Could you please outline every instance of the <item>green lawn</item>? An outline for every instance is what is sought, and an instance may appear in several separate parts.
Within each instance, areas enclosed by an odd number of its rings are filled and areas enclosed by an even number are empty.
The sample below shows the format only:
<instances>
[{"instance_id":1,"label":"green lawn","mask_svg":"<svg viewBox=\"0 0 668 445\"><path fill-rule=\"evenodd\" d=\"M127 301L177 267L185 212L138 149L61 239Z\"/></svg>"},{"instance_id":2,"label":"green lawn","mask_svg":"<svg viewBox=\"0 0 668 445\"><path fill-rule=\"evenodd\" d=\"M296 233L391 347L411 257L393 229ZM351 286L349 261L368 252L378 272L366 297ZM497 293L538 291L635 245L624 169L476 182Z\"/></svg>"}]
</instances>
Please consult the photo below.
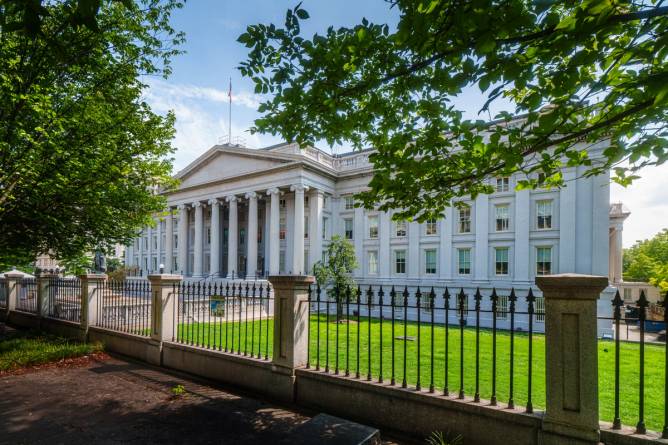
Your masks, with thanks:
<instances>
[{"instance_id":1,"label":"green lawn","mask_svg":"<svg viewBox=\"0 0 668 445\"><path fill-rule=\"evenodd\" d=\"M327 365L330 371L345 374L346 367L353 377L359 368L360 378L367 378L369 372L375 381L381 373L381 350L382 354L382 374L384 381L389 382L392 375L392 339L404 335L404 323L396 321L394 336L390 320L383 320L381 336L380 320L362 318L359 325L354 321L347 323L325 322L326 317L312 315L309 356L312 369L319 363L322 370ZM273 319L246 323L224 324L192 324L179 326L179 341L224 349L226 339L229 350L251 353L251 346L256 357L260 348L263 358L266 350L271 357L272 349L272 330L267 340L267 328L273 328ZM406 382L409 387L415 387L419 376L422 389L429 389L432 381L431 352L432 332L429 325L422 324L420 330L420 355L418 376L418 324L408 321L405 334L413 341L394 340L394 377L398 386L404 381L403 360L405 347L406 354ZM663 346L647 345L645 352L645 422L648 428L659 432L663 427L665 350ZM632 426L636 425L638 412L638 344L622 342L620 358L620 411L622 422ZM600 418L612 422L614 413L614 343L610 341L599 341L599 374ZM526 407L528 396L528 334L516 332L515 337L513 398L517 408ZM497 398L502 406L508 403L510 384L510 334L506 331L497 331ZM539 409L545 406L545 343L543 334L534 334L532 370L533 374L532 400L534 408ZM480 329L479 393L482 399L489 400L492 395L492 365L493 336L491 330ZM450 325L448 339L448 388L451 394L460 391L460 327ZM433 368L433 382L436 392L443 392L445 377L445 326L439 324L433 328L434 355ZM475 394L475 328L464 328L464 391L468 397ZM357 359L357 343L359 337L359 363ZM338 328L338 365L336 349ZM369 349L371 353L371 365L369 368Z\"/></svg>"},{"instance_id":2,"label":"green lawn","mask_svg":"<svg viewBox=\"0 0 668 445\"><path fill-rule=\"evenodd\" d=\"M78 357L103 350L100 344L90 344L77 342L53 335L30 331L14 331L0 340L0 371L12 370L27 366L43 364L67 358Z\"/></svg>"}]
</instances>

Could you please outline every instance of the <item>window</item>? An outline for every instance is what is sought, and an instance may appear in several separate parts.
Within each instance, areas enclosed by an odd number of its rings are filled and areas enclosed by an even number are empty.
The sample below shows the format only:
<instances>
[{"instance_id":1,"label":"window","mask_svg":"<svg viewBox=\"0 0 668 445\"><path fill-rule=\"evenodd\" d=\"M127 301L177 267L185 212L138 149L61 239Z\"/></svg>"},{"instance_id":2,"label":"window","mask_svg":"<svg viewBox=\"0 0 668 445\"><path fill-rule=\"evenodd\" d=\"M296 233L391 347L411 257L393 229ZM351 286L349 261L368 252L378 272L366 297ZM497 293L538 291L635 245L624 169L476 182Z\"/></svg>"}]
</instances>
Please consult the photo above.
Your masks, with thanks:
<instances>
[{"instance_id":1,"label":"window","mask_svg":"<svg viewBox=\"0 0 668 445\"><path fill-rule=\"evenodd\" d=\"M498 232L509 231L509 206L506 204L502 205L495 205L495 217L496 231Z\"/></svg>"},{"instance_id":2,"label":"window","mask_svg":"<svg viewBox=\"0 0 668 445\"><path fill-rule=\"evenodd\" d=\"M279 254L279 269L281 272L285 272L286 270L286 254L285 250L281 250Z\"/></svg>"},{"instance_id":3,"label":"window","mask_svg":"<svg viewBox=\"0 0 668 445\"><path fill-rule=\"evenodd\" d=\"M552 265L552 247L537 247L537 275L548 275L552 273L551 265Z\"/></svg>"},{"instance_id":4,"label":"window","mask_svg":"<svg viewBox=\"0 0 668 445\"><path fill-rule=\"evenodd\" d=\"M174 234L173 237L173 248L176 249L178 248L178 234Z\"/></svg>"},{"instance_id":5,"label":"window","mask_svg":"<svg viewBox=\"0 0 668 445\"><path fill-rule=\"evenodd\" d=\"M156 257L152 257L152 263L151 261L152 266L152 270L155 271L157 270L157 259Z\"/></svg>"},{"instance_id":6,"label":"window","mask_svg":"<svg viewBox=\"0 0 668 445\"><path fill-rule=\"evenodd\" d=\"M286 200L284 199L280 199L279 202L279 207L282 208L286 208Z\"/></svg>"},{"instance_id":7,"label":"window","mask_svg":"<svg viewBox=\"0 0 668 445\"><path fill-rule=\"evenodd\" d=\"M344 220L344 229L345 239L352 240L353 238L353 219L349 218L345 219Z\"/></svg>"},{"instance_id":8,"label":"window","mask_svg":"<svg viewBox=\"0 0 668 445\"><path fill-rule=\"evenodd\" d=\"M502 296L498 296L497 305L497 318L500 319L507 319L508 315L508 309L509 311L508 304L508 296L504 295Z\"/></svg>"},{"instance_id":9,"label":"window","mask_svg":"<svg viewBox=\"0 0 668 445\"><path fill-rule=\"evenodd\" d=\"M537 228L538 229L552 229L552 202L553 201L549 200L536 201Z\"/></svg>"},{"instance_id":10,"label":"window","mask_svg":"<svg viewBox=\"0 0 668 445\"><path fill-rule=\"evenodd\" d=\"M223 231L223 240L224 244L228 244L229 230L228 228L224 228Z\"/></svg>"},{"instance_id":11,"label":"window","mask_svg":"<svg viewBox=\"0 0 668 445\"><path fill-rule=\"evenodd\" d=\"M469 275L471 272L471 249L467 248L465 249L458 249L458 271L460 275Z\"/></svg>"},{"instance_id":12,"label":"window","mask_svg":"<svg viewBox=\"0 0 668 445\"><path fill-rule=\"evenodd\" d=\"M286 221L286 217L284 216L280 216L279 221L279 239L281 240L285 240L286 238L287 226Z\"/></svg>"},{"instance_id":13,"label":"window","mask_svg":"<svg viewBox=\"0 0 668 445\"><path fill-rule=\"evenodd\" d=\"M207 227L206 242L209 246L211 243L211 228L209 227Z\"/></svg>"},{"instance_id":14,"label":"window","mask_svg":"<svg viewBox=\"0 0 668 445\"><path fill-rule=\"evenodd\" d=\"M377 215L371 215L373 216L368 216L369 232L368 231L369 237L373 239L378 238L378 229L379 219Z\"/></svg>"},{"instance_id":15,"label":"window","mask_svg":"<svg viewBox=\"0 0 668 445\"><path fill-rule=\"evenodd\" d=\"M173 256L172 259L173 269L174 271L178 271L179 269L178 258L177 256Z\"/></svg>"},{"instance_id":16,"label":"window","mask_svg":"<svg viewBox=\"0 0 668 445\"><path fill-rule=\"evenodd\" d=\"M436 249L426 249L425 252L425 274L436 274Z\"/></svg>"},{"instance_id":17,"label":"window","mask_svg":"<svg viewBox=\"0 0 668 445\"><path fill-rule=\"evenodd\" d=\"M158 246L158 240L157 235L153 235L152 238L152 249L157 250Z\"/></svg>"},{"instance_id":18,"label":"window","mask_svg":"<svg viewBox=\"0 0 668 445\"><path fill-rule=\"evenodd\" d=\"M497 178L496 179L496 192L508 192L509 190L509 178L507 177L499 177Z\"/></svg>"},{"instance_id":19,"label":"window","mask_svg":"<svg viewBox=\"0 0 668 445\"><path fill-rule=\"evenodd\" d=\"M505 247L500 248L495 248L495 271L496 275L508 275L509 271L509 248Z\"/></svg>"},{"instance_id":20,"label":"window","mask_svg":"<svg viewBox=\"0 0 668 445\"><path fill-rule=\"evenodd\" d=\"M405 274L406 272L406 251L404 250L395 250L395 273L398 274Z\"/></svg>"},{"instance_id":21,"label":"window","mask_svg":"<svg viewBox=\"0 0 668 445\"><path fill-rule=\"evenodd\" d=\"M433 218L426 221L425 232L426 235L437 235L437 223L436 219L433 219Z\"/></svg>"},{"instance_id":22,"label":"window","mask_svg":"<svg viewBox=\"0 0 668 445\"><path fill-rule=\"evenodd\" d=\"M354 209L354 200L352 195L348 195L344 196L344 206L345 210L350 210Z\"/></svg>"},{"instance_id":23,"label":"window","mask_svg":"<svg viewBox=\"0 0 668 445\"><path fill-rule=\"evenodd\" d=\"M541 323L545 321L545 302L543 297L537 297L535 301L535 318L536 322L541 322Z\"/></svg>"},{"instance_id":24,"label":"window","mask_svg":"<svg viewBox=\"0 0 668 445\"><path fill-rule=\"evenodd\" d=\"M378 272L378 255L377 251L369 251L368 254L368 273L371 274L377 274Z\"/></svg>"},{"instance_id":25,"label":"window","mask_svg":"<svg viewBox=\"0 0 668 445\"><path fill-rule=\"evenodd\" d=\"M304 216L304 238L307 239L309 238L309 218L308 216Z\"/></svg>"},{"instance_id":26,"label":"window","mask_svg":"<svg viewBox=\"0 0 668 445\"><path fill-rule=\"evenodd\" d=\"M241 245L245 245L245 241L246 235L245 229L241 228L239 232L239 244Z\"/></svg>"},{"instance_id":27,"label":"window","mask_svg":"<svg viewBox=\"0 0 668 445\"><path fill-rule=\"evenodd\" d=\"M459 209L459 233L471 233L471 209L469 206L465 206Z\"/></svg>"},{"instance_id":28,"label":"window","mask_svg":"<svg viewBox=\"0 0 668 445\"><path fill-rule=\"evenodd\" d=\"M163 232L161 235L161 248L164 249L166 245L166 233Z\"/></svg>"},{"instance_id":29,"label":"window","mask_svg":"<svg viewBox=\"0 0 668 445\"><path fill-rule=\"evenodd\" d=\"M328 217L323 217L322 224L322 240L327 239L328 227Z\"/></svg>"},{"instance_id":30,"label":"window","mask_svg":"<svg viewBox=\"0 0 668 445\"><path fill-rule=\"evenodd\" d=\"M395 224L395 235L398 237L405 237L407 233L407 225L406 221L397 221Z\"/></svg>"},{"instance_id":31,"label":"window","mask_svg":"<svg viewBox=\"0 0 668 445\"><path fill-rule=\"evenodd\" d=\"M630 288L624 288L623 292L624 296L625 297L623 297L625 301L631 301L633 298L633 290Z\"/></svg>"}]
</instances>

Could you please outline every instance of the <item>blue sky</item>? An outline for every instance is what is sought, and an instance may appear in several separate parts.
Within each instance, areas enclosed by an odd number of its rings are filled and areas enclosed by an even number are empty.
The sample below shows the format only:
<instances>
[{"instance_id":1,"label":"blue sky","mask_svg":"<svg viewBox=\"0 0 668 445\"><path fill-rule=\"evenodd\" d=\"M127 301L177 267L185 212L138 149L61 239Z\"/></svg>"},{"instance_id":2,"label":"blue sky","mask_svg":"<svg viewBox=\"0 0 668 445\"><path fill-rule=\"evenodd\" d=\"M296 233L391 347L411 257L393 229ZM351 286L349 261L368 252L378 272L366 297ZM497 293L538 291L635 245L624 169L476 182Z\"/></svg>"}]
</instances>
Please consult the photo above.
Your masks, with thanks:
<instances>
[{"instance_id":1,"label":"blue sky","mask_svg":"<svg viewBox=\"0 0 668 445\"><path fill-rule=\"evenodd\" d=\"M183 48L187 52L173 60L173 74L168 80L152 78L146 81L151 86L146 92L146 98L156 112L163 113L174 109L177 119L174 144L177 149L175 156L175 169L180 170L227 134L228 120L227 90L231 76L233 92L232 121L232 136L242 138L248 147L259 148L281 141L270 135L252 135L247 131L258 114L255 109L262 98L254 94L252 82L242 77L236 68L246 56L246 48L235 41L248 25L258 23L283 23L286 9L294 7L298 1L272 0L189 0L183 9L175 13L172 21L174 28L185 32L187 41ZM635 240L649 237L668 225L668 202L665 198L668 187L668 165L643 172L643 178L627 190L613 185L611 200L624 202L633 211L625 226L624 245L629 247ZM302 4L312 17L303 24L302 29L305 33L324 32L328 26L353 26L364 17L374 22L395 24L398 12L390 10L385 0L304 0ZM476 89L466 90L456 102L470 118L475 116L483 100ZM335 150L348 150L344 147Z\"/></svg>"}]
</instances>

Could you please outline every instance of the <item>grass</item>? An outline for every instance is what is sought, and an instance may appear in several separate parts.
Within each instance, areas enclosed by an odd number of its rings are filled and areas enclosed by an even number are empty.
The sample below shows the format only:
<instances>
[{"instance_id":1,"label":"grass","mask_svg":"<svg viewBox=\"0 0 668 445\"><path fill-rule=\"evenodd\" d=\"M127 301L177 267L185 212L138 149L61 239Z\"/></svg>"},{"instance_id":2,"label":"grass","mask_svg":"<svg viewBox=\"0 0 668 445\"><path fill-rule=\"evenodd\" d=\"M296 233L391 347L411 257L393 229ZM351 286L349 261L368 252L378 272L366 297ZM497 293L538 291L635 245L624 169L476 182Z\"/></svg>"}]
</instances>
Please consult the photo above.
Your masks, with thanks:
<instances>
[{"instance_id":1,"label":"grass","mask_svg":"<svg viewBox=\"0 0 668 445\"><path fill-rule=\"evenodd\" d=\"M98 344L93 344L76 342L53 335L30 331L16 331L8 334L0 340L0 371L10 371L24 367L49 363L68 358L78 357L102 350L102 346Z\"/></svg>"},{"instance_id":2,"label":"grass","mask_svg":"<svg viewBox=\"0 0 668 445\"><path fill-rule=\"evenodd\" d=\"M444 325L436 325L432 331L430 326L423 323L420 328L420 358L418 362L418 323L409 321L405 326L405 335L414 339L406 341L395 338L404 335L404 323L396 320L394 336L390 320L381 320L362 317L358 325L356 321L337 323L332 316L327 324L325 316L311 315L309 356L312 369L318 366L345 375L346 369L354 377L359 370L360 377L378 379L381 373L385 382L389 382L392 376L392 343L394 343L394 378L399 387L405 380L408 387L415 387L419 380L422 389L428 390L433 383L436 392L443 393L446 378L445 354L446 342ZM246 323L196 324L179 325L179 341L223 349L227 335L228 350L252 352L257 357L258 349L271 356L273 336L266 337L267 328L273 329L273 319ZM645 345L645 421L647 428L657 431L663 429L665 352L664 346ZM638 420L639 370L639 344L623 342L620 347L620 416L624 424L634 426ZM598 344L600 412L601 420L612 422L614 414L614 342L601 340ZM528 333L515 333L513 395L515 406L521 408L526 406L528 398ZM497 331L496 398L503 407L508 403L510 391L510 334L506 331ZM533 334L532 385L532 402L535 409L545 408L545 337L541 334ZM479 347L479 393L482 400L490 400L492 393L493 359L493 336L491 330L481 328ZM449 394L456 394L460 391L460 327L451 325L448 332L448 361L447 378ZM463 330L463 390L468 397L475 394L475 329L468 327ZM434 345L432 378L431 341ZM406 373L403 368L404 354L406 358ZM337 328L339 337L337 354ZM369 350L372 358L369 367ZM359 362L357 350L359 338Z\"/></svg>"}]
</instances>

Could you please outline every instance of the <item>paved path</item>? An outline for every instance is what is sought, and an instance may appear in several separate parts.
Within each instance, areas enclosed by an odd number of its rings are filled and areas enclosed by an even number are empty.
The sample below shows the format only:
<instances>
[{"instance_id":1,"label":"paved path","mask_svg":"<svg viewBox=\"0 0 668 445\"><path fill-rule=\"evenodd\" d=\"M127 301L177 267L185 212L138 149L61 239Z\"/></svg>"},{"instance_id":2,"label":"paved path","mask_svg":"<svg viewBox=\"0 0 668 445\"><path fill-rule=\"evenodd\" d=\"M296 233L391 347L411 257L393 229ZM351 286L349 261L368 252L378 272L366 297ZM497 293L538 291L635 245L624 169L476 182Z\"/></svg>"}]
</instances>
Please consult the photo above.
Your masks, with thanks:
<instances>
[{"instance_id":1,"label":"paved path","mask_svg":"<svg viewBox=\"0 0 668 445\"><path fill-rule=\"evenodd\" d=\"M296 427L309 419L308 415L244 396L236 395L162 370L114 358L103 361L92 362L77 368L54 368L18 375L0 377L0 444L168 444L175 443L202 444L206 443L227 444L274 444ZM188 393L184 396L174 397L170 389L182 384Z\"/></svg>"}]
</instances>

